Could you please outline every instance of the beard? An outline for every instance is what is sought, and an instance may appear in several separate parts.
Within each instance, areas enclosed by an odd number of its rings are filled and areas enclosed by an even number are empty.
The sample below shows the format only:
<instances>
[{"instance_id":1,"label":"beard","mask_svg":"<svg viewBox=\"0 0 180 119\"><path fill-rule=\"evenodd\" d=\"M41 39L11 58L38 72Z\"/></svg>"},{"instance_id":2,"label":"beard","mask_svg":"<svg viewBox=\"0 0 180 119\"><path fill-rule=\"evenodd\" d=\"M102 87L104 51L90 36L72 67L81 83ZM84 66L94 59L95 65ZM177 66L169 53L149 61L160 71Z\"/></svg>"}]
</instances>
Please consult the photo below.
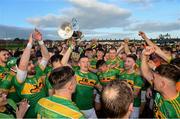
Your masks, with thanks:
<instances>
[{"instance_id":1,"label":"beard","mask_svg":"<svg viewBox=\"0 0 180 119\"><path fill-rule=\"evenodd\" d=\"M35 75L36 73L36 71L34 70L32 70L27 73L30 75Z\"/></svg>"}]
</instances>

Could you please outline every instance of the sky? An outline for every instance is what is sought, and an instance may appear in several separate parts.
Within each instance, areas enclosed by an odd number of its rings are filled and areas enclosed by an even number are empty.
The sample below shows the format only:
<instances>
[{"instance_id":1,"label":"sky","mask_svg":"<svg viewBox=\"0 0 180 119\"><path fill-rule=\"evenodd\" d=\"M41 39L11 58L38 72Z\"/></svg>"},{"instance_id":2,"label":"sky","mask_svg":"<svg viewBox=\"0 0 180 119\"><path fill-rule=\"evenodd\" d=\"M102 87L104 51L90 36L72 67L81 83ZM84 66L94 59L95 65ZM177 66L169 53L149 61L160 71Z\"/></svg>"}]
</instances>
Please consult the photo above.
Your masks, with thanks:
<instances>
[{"instance_id":1,"label":"sky","mask_svg":"<svg viewBox=\"0 0 180 119\"><path fill-rule=\"evenodd\" d=\"M159 35L168 33L174 38L180 37L180 0L0 0L0 38L28 38L29 35L36 26L42 32L44 39L50 39L55 40L62 39L58 36L57 29L65 22L71 22L72 18L76 18L78 22L79 28L84 34L84 39L90 39L94 38L103 39L122 39L128 37L132 39L141 39L138 35L138 31L143 31L147 33L150 38L158 38Z\"/></svg>"}]
</instances>

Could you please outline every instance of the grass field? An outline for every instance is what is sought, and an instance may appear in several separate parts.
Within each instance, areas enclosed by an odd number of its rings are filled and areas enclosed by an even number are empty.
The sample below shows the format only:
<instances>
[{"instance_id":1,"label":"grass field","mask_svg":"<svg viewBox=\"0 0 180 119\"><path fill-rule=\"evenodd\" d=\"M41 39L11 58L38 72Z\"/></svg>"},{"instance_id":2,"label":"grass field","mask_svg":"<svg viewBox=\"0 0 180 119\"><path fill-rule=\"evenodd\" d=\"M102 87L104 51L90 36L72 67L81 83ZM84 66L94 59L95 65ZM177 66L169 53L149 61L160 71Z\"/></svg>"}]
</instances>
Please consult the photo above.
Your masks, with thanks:
<instances>
[{"instance_id":1,"label":"grass field","mask_svg":"<svg viewBox=\"0 0 180 119\"><path fill-rule=\"evenodd\" d=\"M23 49L25 47L24 44L14 44L10 43L12 44L0 44L0 48L3 48L11 50L18 49L16 48Z\"/></svg>"}]
</instances>

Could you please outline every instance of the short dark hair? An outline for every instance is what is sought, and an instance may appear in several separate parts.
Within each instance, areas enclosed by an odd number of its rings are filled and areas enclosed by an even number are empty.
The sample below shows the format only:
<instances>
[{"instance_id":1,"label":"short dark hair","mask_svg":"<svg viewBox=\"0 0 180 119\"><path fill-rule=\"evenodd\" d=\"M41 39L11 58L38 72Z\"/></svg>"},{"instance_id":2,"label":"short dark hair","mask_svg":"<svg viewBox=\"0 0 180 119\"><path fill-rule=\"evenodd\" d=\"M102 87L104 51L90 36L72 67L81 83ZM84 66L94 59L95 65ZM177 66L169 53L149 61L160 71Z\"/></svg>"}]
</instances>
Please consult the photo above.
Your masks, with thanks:
<instances>
[{"instance_id":1,"label":"short dark hair","mask_svg":"<svg viewBox=\"0 0 180 119\"><path fill-rule=\"evenodd\" d=\"M61 89L64 85L65 87L65 84L71 80L72 80L72 78L74 75L75 74L73 70L68 66L62 66L64 67L60 67L53 70L49 77L49 82L50 82L54 89Z\"/></svg>"},{"instance_id":2,"label":"short dark hair","mask_svg":"<svg viewBox=\"0 0 180 119\"><path fill-rule=\"evenodd\" d=\"M180 58L176 58L172 60L171 60L170 64L174 65L180 68Z\"/></svg>"},{"instance_id":3,"label":"short dark hair","mask_svg":"<svg viewBox=\"0 0 180 119\"><path fill-rule=\"evenodd\" d=\"M103 60L98 60L96 64L96 67L97 69L103 65L107 63Z\"/></svg>"},{"instance_id":4,"label":"short dark hair","mask_svg":"<svg viewBox=\"0 0 180 119\"><path fill-rule=\"evenodd\" d=\"M155 71L160 75L169 79L170 80L175 81L173 82L178 82L180 75L180 70L176 67L174 65L168 64L162 64L156 68Z\"/></svg>"},{"instance_id":5,"label":"short dark hair","mask_svg":"<svg viewBox=\"0 0 180 119\"><path fill-rule=\"evenodd\" d=\"M136 63L137 58L138 57L134 54L130 54L126 56L130 58L132 58Z\"/></svg>"},{"instance_id":6,"label":"short dark hair","mask_svg":"<svg viewBox=\"0 0 180 119\"><path fill-rule=\"evenodd\" d=\"M51 63L61 61L61 60L63 56L59 54L57 54L53 55L50 59L50 61Z\"/></svg>"},{"instance_id":7,"label":"short dark hair","mask_svg":"<svg viewBox=\"0 0 180 119\"><path fill-rule=\"evenodd\" d=\"M104 53L106 52L101 48L99 49L97 50Z\"/></svg>"},{"instance_id":8,"label":"short dark hair","mask_svg":"<svg viewBox=\"0 0 180 119\"><path fill-rule=\"evenodd\" d=\"M79 60L79 61L83 58L88 58L89 59L85 54L81 54Z\"/></svg>"},{"instance_id":9,"label":"short dark hair","mask_svg":"<svg viewBox=\"0 0 180 119\"><path fill-rule=\"evenodd\" d=\"M102 100L103 109L107 115L105 115L109 118L121 118L125 116L127 114L130 104L133 103L134 98L133 97L133 93L131 88L128 83L122 80L113 80L105 86L103 91L102 92L101 100ZM111 93L111 97L110 95Z\"/></svg>"},{"instance_id":10,"label":"short dark hair","mask_svg":"<svg viewBox=\"0 0 180 119\"><path fill-rule=\"evenodd\" d=\"M0 52L4 51L9 52L8 50L4 48L0 48Z\"/></svg>"},{"instance_id":11,"label":"short dark hair","mask_svg":"<svg viewBox=\"0 0 180 119\"><path fill-rule=\"evenodd\" d=\"M115 47L111 46L111 48L109 50L110 53L110 50L114 50L117 51L117 49Z\"/></svg>"}]
</instances>

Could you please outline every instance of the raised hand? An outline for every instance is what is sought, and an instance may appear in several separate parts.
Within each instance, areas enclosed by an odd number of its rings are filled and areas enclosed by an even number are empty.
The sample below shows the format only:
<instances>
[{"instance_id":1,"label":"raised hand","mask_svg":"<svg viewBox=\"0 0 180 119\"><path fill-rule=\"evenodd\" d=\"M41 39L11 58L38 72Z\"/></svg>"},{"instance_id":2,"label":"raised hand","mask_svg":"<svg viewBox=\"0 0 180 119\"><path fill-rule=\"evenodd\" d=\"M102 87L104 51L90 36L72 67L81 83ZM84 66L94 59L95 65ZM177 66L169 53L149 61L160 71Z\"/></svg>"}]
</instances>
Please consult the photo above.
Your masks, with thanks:
<instances>
[{"instance_id":1,"label":"raised hand","mask_svg":"<svg viewBox=\"0 0 180 119\"><path fill-rule=\"evenodd\" d=\"M143 39L147 38L146 34L143 32L141 31L140 30L138 35L142 37Z\"/></svg>"},{"instance_id":2,"label":"raised hand","mask_svg":"<svg viewBox=\"0 0 180 119\"><path fill-rule=\"evenodd\" d=\"M148 56L155 52L155 48L150 46L148 46L143 50L142 54Z\"/></svg>"},{"instance_id":3,"label":"raised hand","mask_svg":"<svg viewBox=\"0 0 180 119\"><path fill-rule=\"evenodd\" d=\"M35 40L36 41L41 41L42 40L42 36L41 32L36 29L35 29L33 33L33 37Z\"/></svg>"},{"instance_id":4,"label":"raised hand","mask_svg":"<svg viewBox=\"0 0 180 119\"><path fill-rule=\"evenodd\" d=\"M124 38L124 43L127 44L129 43L129 38Z\"/></svg>"},{"instance_id":5,"label":"raised hand","mask_svg":"<svg viewBox=\"0 0 180 119\"><path fill-rule=\"evenodd\" d=\"M31 33L29 37L29 39L28 43L32 44L33 42L33 34Z\"/></svg>"},{"instance_id":6,"label":"raised hand","mask_svg":"<svg viewBox=\"0 0 180 119\"><path fill-rule=\"evenodd\" d=\"M23 99L19 104L19 106L16 111L16 114L17 118L23 118L25 114L29 107L29 105L27 99Z\"/></svg>"}]
</instances>

